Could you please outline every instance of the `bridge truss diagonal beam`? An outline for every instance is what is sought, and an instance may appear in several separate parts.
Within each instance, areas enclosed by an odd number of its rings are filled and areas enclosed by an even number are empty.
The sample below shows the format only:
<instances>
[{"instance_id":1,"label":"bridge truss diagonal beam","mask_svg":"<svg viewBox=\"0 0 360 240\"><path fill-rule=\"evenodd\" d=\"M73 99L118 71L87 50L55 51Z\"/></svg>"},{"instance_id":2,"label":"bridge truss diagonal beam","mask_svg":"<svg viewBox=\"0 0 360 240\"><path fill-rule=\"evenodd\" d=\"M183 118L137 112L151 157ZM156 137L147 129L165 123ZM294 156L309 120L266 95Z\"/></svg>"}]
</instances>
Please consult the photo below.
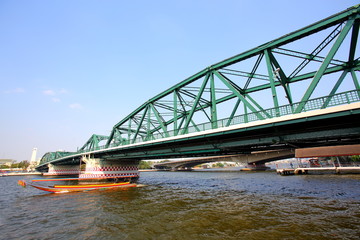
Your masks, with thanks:
<instances>
[{"instance_id":1,"label":"bridge truss diagonal beam","mask_svg":"<svg viewBox=\"0 0 360 240\"><path fill-rule=\"evenodd\" d=\"M304 94L301 102L306 102L311 94L314 90L321 77L325 75L347 70L348 64L346 60L339 60L334 58L335 53L340 45L341 39L337 41L331 52L326 58L319 55L324 49L340 35L342 39L346 36L348 31L354 23L354 15L348 13L352 11L346 11L278 39L263 45L258 48L233 57L232 59L237 61L230 64L228 59L222 62L223 66L216 64L196 74L188 79L148 101L142 108L146 109L146 104L152 104L161 108L164 112L155 113L156 117L155 121L159 122L158 126L153 128L150 132L154 133L162 131L164 136L178 135L180 127L182 134L187 133L190 126L199 131L199 127L195 124L196 120L193 117L196 112L202 111L206 120L210 121L212 129L218 127L217 120L218 105L237 98L244 104L243 113L250 111L255 114L258 119L268 118L272 117L259 102L252 97L253 93L271 89L271 95L273 99L273 107L277 108L280 104L278 99L277 88L282 85L288 103L292 104L294 102L290 85L296 82L307 80L313 78L312 84ZM326 29L334 26L334 28L314 49L311 53L305 54L298 50L285 50L280 47ZM280 52L295 58L302 58L303 60L295 69L293 72L287 75L280 62L274 54ZM252 68L251 72L233 68L229 68L234 64L241 63L252 56L246 55L251 52L257 59ZM215 99L214 80L214 75L222 82L224 87L231 92ZM207 99L202 96L205 88L191 86L192 83L207 83L207 76L211 76L211 84L210 88L212 98ZM311 61L323 62L319 71L315 72L310 71L300 74ZM231 79L227 77L231 75L241 77L247 76L247 79L243 87L239 86L237 78ZM239 103L235 103L232 113L228 115L228 125L239 110ZM259 70L264 55L266 58L266 62L267 70L261 74ZM170 94L174 96L173 100L167 100L169 104L159 103L165 100ZM301 112L306 103L301 103L297 108L295 112ZM355 48L354 39L357 40L354 36L357 30L353 30L353 34L351 48ZM264 79L267 83L251 84L260 79ZM162 118L163 115L173 116L173 118ZM328 68L329 64L337 66L337 68ZM198 93L190 93L197 89ZM111 136L108 142L109 147L111 140ZM337 86L332 89L337 91ZM281 52L276 49L283 49ZM212 109L207 112L207 108ZM259 78L255 76L263 76ZM330 94L334 94L333 90Z\"/></svg>"},{"instance_id":2,"label":"bridge truss diagonal beam","mask_svg":"<svg viewBox=\"0 0 360 240\"><path fill-rule=\"evenodd\" d=\"M359 101L360 91L358 76L360 69L360 57L358 51L358 43L360 12L360 6L357 5L310 25L212 65L187 78L170 88L151 98L113 126L112 130L104 146L98 146L98 139L91 139L79 150L83 151L98 148L105 149L191 133L231 126L256 121L270 119L317 109L327 108L337 105Z\"/></svg>"}]
</instances>

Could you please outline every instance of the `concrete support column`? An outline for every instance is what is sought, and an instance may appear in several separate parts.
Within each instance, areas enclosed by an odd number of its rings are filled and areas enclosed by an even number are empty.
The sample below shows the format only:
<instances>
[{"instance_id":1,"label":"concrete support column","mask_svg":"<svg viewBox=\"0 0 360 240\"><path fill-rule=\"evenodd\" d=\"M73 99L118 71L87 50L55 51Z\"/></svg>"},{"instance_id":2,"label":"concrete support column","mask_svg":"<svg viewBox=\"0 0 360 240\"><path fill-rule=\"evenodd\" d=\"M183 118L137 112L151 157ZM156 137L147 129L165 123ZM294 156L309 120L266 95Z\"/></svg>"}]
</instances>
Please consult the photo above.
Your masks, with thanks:
<instances>
[{"instance_id":1,"label":"concrete support column","mask_svg":"<svg viewBox=\"0 0 360 240\"><path fill-rule=\"evenodd\" d=\"M43 175L50 176L62 176L73 175L77 175L80 173L80 169L79 165L58 165L48 164L48 173L44 173Z\"/></svg>"},{"instance_id":2,"label":"concrete support column","mask_svg":"<svg viewBox=\"0 0 360 240\"><path fill-rule=\"evenodd\" d=\"M252 164L248 164L246 168L247 169L249 170L260 171L269 169L269 167L268 167L264 164L254 163L250 163Z\"/></svg>"},{"instance_id":3,"label":"concrete support column","mask_svg":"<svg viewBox=\"0 0 360 240\"><path fill-rule=\"evenodd\" d=\"M104 160L100 158L92 158L89 156L83 156L82 161L86 163L85 171L80 173L79 178L89 179L100 178L98 179L115 178L124 178L137 179L139 176L138 161L128 161Z\"/></svg>"}]
</instances>

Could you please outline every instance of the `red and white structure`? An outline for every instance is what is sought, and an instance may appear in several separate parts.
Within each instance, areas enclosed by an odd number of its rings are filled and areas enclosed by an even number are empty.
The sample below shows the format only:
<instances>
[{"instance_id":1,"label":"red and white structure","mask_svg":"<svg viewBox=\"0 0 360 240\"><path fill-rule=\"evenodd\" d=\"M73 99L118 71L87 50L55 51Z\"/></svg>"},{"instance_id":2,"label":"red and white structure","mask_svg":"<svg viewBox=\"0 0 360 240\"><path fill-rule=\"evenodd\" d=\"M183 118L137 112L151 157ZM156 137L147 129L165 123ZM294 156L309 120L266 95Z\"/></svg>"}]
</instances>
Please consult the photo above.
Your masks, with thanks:
<instances>
[{"instance_id":1,"label":"red and white structure","mask_svg":"<svg viewBox=\"0 0 360 240\"><path fill-rule=\"evenodd\" d=\"M139 178L138 162L117 161L103 160L99 158L92 158L88 156L83 156L82 161L86 163L85 171L82 171L78 177L83 179L90 178Z\"/></svg>"},{"instance_id":2,"label":"red and white structure","mask_svg":"<svg viewBox=\"0 0 360 240\"><path fill-rule=\"evenodd\" d=\"M80 166L78 165L58 165L48 164L48 173L43 173L43 175L48 176L54 176L79 175L80 173Z\"/></svg>"}]
</instances>

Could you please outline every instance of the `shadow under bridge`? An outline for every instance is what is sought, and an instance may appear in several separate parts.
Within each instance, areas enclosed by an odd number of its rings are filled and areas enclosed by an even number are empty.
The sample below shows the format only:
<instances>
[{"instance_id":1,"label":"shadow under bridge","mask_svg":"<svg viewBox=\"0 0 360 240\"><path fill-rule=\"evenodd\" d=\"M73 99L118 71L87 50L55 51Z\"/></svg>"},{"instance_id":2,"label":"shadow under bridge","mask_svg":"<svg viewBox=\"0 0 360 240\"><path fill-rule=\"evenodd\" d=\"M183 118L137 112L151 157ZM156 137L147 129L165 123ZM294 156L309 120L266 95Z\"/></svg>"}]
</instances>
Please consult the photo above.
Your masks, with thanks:
<instances>
[{"instance_id":1,"label":"shadow under bridge","mask_svg":"<svg viewBox=\"0 0 360 240\"><path fill-rule=\"evenodd\" d=\"M195 158L178 160L154 164L154 168L161 170L170 170L174 171L179 170L188 170L198 165L206 163L215 162L234 162L250 166L256 169L256 167L262 168L263 165L268 162L284 159L294 157L295 155L295 149L284 149L282 150L262 151L249 154L241 154L222 156L218 156Z\"/></svg>"}]
</instances>

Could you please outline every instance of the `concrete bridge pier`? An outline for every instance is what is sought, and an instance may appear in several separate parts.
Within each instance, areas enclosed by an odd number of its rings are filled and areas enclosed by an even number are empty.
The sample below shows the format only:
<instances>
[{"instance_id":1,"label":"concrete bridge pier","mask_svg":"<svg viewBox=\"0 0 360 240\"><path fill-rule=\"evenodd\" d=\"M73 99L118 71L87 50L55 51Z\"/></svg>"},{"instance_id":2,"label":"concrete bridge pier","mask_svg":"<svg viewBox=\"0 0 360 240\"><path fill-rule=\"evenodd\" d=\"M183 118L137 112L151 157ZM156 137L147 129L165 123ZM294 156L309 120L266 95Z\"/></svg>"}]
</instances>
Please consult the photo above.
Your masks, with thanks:
<instances>
[{"instance_id":1,"label":"concrete bridge pier","mask_svg":"<svg viewBox=\"0 0 360 240\"><path fill-rule=\"evenodd\" d=\"M80 172L79 178L86 179L107 179L111 178L128 179L132 181L136 181L139 177L138 162L130 161L124 161L106 160L99 158L93 158L87 155L82 157L82 162L86 163L85 170Z\"/></svg>"},{"instance_id":2,"label":"concrete bridge pier","mask_svg":"<svg viewBox=\"0 0 360 240\"><path fill-rule=\"evenodd\" d=\"M240 170L245 171L263 171L271 168L267 167L265 164L255 163L251 163L253 164L249 164L244 168Z\"/></svg>"},{"instance_id":3,"label":"concrete bridge pier","mask_svg":"<svg viewBox=\"0 0 360 240\"><path fill-rule=\"evenodd\" d=\"M79 175L80 171L80 166L78 165L55 165L50 163L49 165L48 163L48 172L43 174L43 175L48 176L64 176L75 175Z\"/></svg>"}]
</instances>

